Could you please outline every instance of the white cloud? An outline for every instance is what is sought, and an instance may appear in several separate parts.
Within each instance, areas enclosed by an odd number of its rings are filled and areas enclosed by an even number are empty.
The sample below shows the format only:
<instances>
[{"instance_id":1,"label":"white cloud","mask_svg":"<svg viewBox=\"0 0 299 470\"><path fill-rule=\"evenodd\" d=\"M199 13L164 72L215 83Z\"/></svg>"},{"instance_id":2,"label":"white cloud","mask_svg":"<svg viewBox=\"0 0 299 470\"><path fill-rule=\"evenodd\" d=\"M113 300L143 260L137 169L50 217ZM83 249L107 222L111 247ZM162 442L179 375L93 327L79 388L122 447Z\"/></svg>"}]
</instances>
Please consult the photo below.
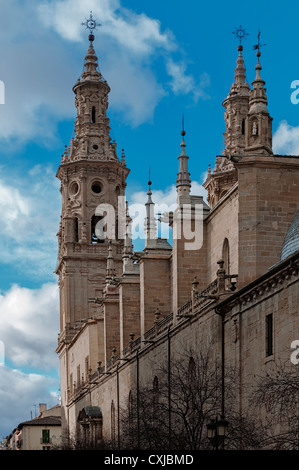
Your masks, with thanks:
<instances>
[{"instance_id":1,"label":"white cloud","mask_svg":"<svg viewBox=\"0 0 299 470\"><path fill-rule=\"evenodd\" d=\"M35 410L38 410L39 403L46 403L48 408L58 404L58 398L50 390L52 389L57 392L59 386L55 379L39 374L31 373L27 374L15 369L11 369L2 365L0 368L0 413L1 417L0 424L0 438L6 437L22 422L32 419L35 415Z\"/></svg>"},{"instance_id":2,"label":"white cloud","mask_svg":"<svg viewBox=\"0 0 299 470\"><path fill-rule=\"evenodd\" d=\"M294 127L289 125L286 120L281 121L276 131L273 136L273 147L274 153L280 154L293 155L299 155L299 126Z\"/></svg>"},{"instance_id":3,"label":"white cloud","mask_svg":"<svg viewBox=\"0 0 299 470\"><path fill-rule=\"evenodd\" d=\"M4 362L12 363L18 367L29 366L39 370L49 370L58 366L58 360L55 351L57 344L57 336L59 329L59 317L58 288L56 283L48 283L43 285L38 289L30 289L21 287L17 285L12 286L10 290L0 295L0 316L1 326L0 339L4 345Z\"/></svg>"},{"instance_id":4,"label":"white cloud","mask_svg":"<svg viewBox=\"0 0 299 470\"><path fill-rule=\"evenodd\" d=\"M83 18L87 19L86 14L87 10L92 11L94 19L102 25L97 28L101 30L101 35L110 37L122 47L129 50L134 54L140 54L145 55L153 53L157 46L167 50L172 50L176 48L171 31L162 32L160 23L158 20L150 18L144 14L137 14L132 10L127 9L121 5L121 2L117 0L103 0L99 2L96 0L88 0L83 2L80 0L67 0L49 1L45 0L38 8L41 21L47 26L53 27L62 37L71 41L80 41L84 35L84 30L81 25Z\"/></svg>"},{"instance_id":5,"label":"white cloud","mask_svg":"<svg viewBox=\"0 0 299 470\"><path fill-rule=\"evenodd\" d=\"M171 59L167 62L166 66L168 74L170 75L172 79L169 84L174 94L182 94L186 95L188 94L192 94L196 103L199 98L207 99L208 95L205 90L210 84L210 79L207 73L202 74L198 83L196 82L194 77L186 73L187 68L187 64L184 62L175 62Z\"/></svg>"},{"instance_id":6,"label":"white cloud","mask_svg":"<svg viewBox=\"0 0 299 470\"><path fill-rule=\"evenodd\" d=\"M59 39L42 28L36 10L36 2L32 0L12 0L8 2L0 2L0 16L6 20L2 22L0 37L0 50L2 67L0 79L5 83L5 104L0 106L0 115L1 125L0 129L1 151L7 151L7 143L11 143L11 149L15 151L28 140L35 139L41 144L47 144L56 139L56 127L59 120L70 118L74 112L71 86L76 80L76 66L68 50L63 48Z\"/></svg>"},{"instance_id":7,"label":"white cloud","mask_svg":"<svg viewBox=\"0 0 299 470\"><path fill-rule=\"evenodd\" d=\"M2 263L15 265L16 269L22 270L33 279L49 279L54 270L57 256L57 239L56 234L58 230L61 207L59 184L52 169L43 165L36 165L27 175L15 176L12 170L8 171L2 168L0 172L0 215L1 231L0 246Z\"/></svg>"},{"instance_id":8,"label":"white cloud","mask_svg":"<svg viewBox=\"0 0 299 470\"><path fill-rule=\"evenodd\" d=\"M106 60L105 65L105 76L110 78L108 81L111 88L110 100L110 109L121 115L126 116L127 121L133 126L137 126L142 123L151 121L156 107L161 99L165 96L165 92L150 68L146 66L142 67L141 64L137 67L128 54L123 54L115 62L115 57L112 53ZM119 83L120 79L119 70L121 70L121 87Z\"/></svg>"},{"instance_id":9,"label":"white cloud","mask_svg":"<svg viewBox=\"0 0 299 470\"><path fill-rule=\"evenodd\" d=\"M85 44L86 51L88 46L87 38L88 33L81 24L90 9L96 18L102 23L95 44L96 51L100 58L100 68L111 87L111 111L120 112L126 122L135 126L151 120L156 106L169 90L176 94L189 94L195 98L205 98L205 89L208 83L207 76L203 75L199 82L187 71L186 66L181 60L174 60L174 54L180 54L177 42L172 32L162 27L158 20L124 7L119 0L85 0L51 0L40 2L33 0L12 0L0 3L0 16L5 19L0 34L0 50L2 63L7 65L1 69L0 79L5 85L5 105L1 105L0 109L2 150L6 150L9 142L14 148L33 138L43 145L48 145L57 139L57 125L59 121L75 118L74 96L71 88L81 73L85 52L82 52L81 44ZM162 77L164 73L156 67L158 62L164 65L171 79L169 87Z\"/></svg>"},{"instance_id":10,"label":"white cloud","mask_svg":"<svg viewBox=\"0 0 299 470\"><path fill-rule=\"evenodd\" d=\"M209 84L209 78L207 74L203 74L198 82L187 71L187 66L183 61L177 63L171 55L178 50L178 45L172 32L167 29L163 31L160 23L157 19L151 18L143 13L139 14L123 6L119 0L105 0L101 2L90 0L83 3L79 0L61 0L53 1L45 0L39 7L40 18L46 27L54 29L62 38L77 42L85 40L87 33L81 26L82 18L86 17L86 11L91 9L94 18L101 23L99 35L101 47L100 56L103 74L111 86L111 103L112 109L121 112L131 124L138 125L151 119L158 103L166 94L167 84L162 84L154 72L153 62L159 57L164 61L166 70L171 78L169 85L174 94L191 94L196 100L207 97L205 89Z\"/></svg>"},{"instance_id":11,"label":"white cloud","mask_svg":"<svg viewBox=\"0 0 299 470\"><path fill-rule=\"evenodd\" d=\"M57 346L57 336L59 329L59 302L58 287L56 283L47 283L36 289L29 289L14 285L6 292L0 294L0 341L1 345L0 376L0 437L8 435L21 421L30 420L30 412L34 404L45 403L50 407L58 403L59 378L59 360L55 350Z\"/></svg>"}]
</instances>

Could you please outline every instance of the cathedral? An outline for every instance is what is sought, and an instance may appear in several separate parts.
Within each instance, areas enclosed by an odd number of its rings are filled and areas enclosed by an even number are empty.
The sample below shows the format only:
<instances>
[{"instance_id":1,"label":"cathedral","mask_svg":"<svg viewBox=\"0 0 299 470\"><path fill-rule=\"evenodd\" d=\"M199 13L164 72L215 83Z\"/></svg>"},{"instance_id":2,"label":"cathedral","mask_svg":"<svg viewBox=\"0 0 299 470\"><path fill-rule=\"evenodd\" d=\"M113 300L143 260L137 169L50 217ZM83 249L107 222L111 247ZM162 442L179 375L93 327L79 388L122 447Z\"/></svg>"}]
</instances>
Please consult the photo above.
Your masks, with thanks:
<instances>
[{"instance_id":1,"label":"cathedral","mask_svg":"<svg viewBox=\"0 0 299 470\"><path fill-rule=\"evenodd\" d=\"M248 405L246 392L256 376L270 371L277 362L282 360L291 364L291 344L299 338L299 156L275 155L272 149L272 118L269 114L265 83L262 77L261 54L258 48L255 78L250 87L246 80L242 45L239 45L233 84L223 102L225 126L225 148L222 155L217 155L215 165L209 167L204 187L208 194L206 202L202 196L192 196L184 129L178 158L177 189L177 205L175 210L161 215L161 220L168 223L173 235L171 243L157 234L157 222L150 180L148 186L148 199L144 202L146 212L144 250L135 252L131 238L132 223L125 195L127 177L130 171L127 167L124 152L118 155L116 142L111 140L107 113L109 88L98 69L93 34L90 33L84 71L73 87L77 112L74 136L66 147L57 172L61 185L62 207L58 238L58 255L57 272L60 294L60 328L57 351L60 359L62 421L65 440L80 436L85 442L96 445L102 440L119 443L121 438L121 412L144 384L159 388L161 362L177 363L184 347L194 351L212 345L212 355L224 368L230 366L239 371L234 401L240 411ZM222 388L221 417L228 419L224 399L227 395Z\"/></svg>"}]
</instances>

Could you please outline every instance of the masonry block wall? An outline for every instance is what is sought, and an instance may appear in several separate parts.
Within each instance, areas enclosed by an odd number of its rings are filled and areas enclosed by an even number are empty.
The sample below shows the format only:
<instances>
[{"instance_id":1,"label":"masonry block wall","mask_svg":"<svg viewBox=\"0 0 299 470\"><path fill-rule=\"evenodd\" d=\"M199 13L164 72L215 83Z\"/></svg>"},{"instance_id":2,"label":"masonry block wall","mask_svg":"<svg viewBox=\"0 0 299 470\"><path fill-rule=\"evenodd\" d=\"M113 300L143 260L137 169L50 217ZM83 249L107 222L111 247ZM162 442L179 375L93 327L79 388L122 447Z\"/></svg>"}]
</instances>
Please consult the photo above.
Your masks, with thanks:
<instances>
[{"instance_id":1,"label":"masonry block wall","mask_svg":"<svg viewBox=\"0 0 299 470\"><path fill-rule=\"evenodd\" d=\"M168 251L159 253L152 251L154 252L149 252L140 260L140 306L141 336L143 336L145 332L154 326L155 316L156 311L158 308L161 315L161 318L171 313L171 294L170 271L170 257Z\"/></svg>"},{"instance_id":2,"label":"masonry block wall","mask_svg":"<svg viewBox=\"0 0 299 470\"><path fill-rule=\"evenodd\" d=\"M172 262L172 308L174 316L174 321L176 321L176 315L179 307L180 307L190 300L191 296L192 283L195 276L196 276L199 283L198 288L199 291L204 289L207 285L208 268L207 267L207 226L204 220L203 222L202 233L202 243L198 248L194 249L190 240L186 239L184 235L184 231L182 225L180 230L181 236L173 239ZM193 232L195 229L195 224L193 219L191 227Z\"/></svg>"},{"instance_id":3,"label":"masonry block wall","mask_svg":"<svg viewBox=\"0 0 299 470\"><path fill-rule=\"evenodd\" d=\"M217 264L218 260L225 257L223 251L225 238L227 239L229 252L228 254L231 274L238 274L239 267L238 256L238 213L239 209L238 194L238 188L236 187L233 192L224 197L220 203L212 210L206 221L207 225L208 268L208 283L213 282L216 278L216 272L218 268ZM228 271L228 267L225 262L226 273Z\"/></svg>"},{"instance_id":4,"label":"masonry block wall","mask_svg":"<svg viewBox=\"0 0 299 470\"><path fill-rule=\"evenodd\" d=\"M273 370L277 372L281 366L284 370L298 370L299 366L291 363L291 354L295 351L291 347L292 342L299 339L298 307L299 303L299 282L298 273L294 274L291 269L281 275L270 278L264 282L252 287L239 298L237 302L231 304L231 311L226 313L225 340L225 352L226 362L236 367L239 372L239 393L238 397L240 409L248 407L248 400L249 396L261 377ZM268 350L267 316L272 316L272 351Z\"/></svg>"},{"instance_id":5,"label":"masonry block wall","mask_svg":"<svg viewBox=\"0 0 299 470\"><path fill-rule=\"evenodd\" d=\"M129 344L131 334L135 335L134 340L140 337L141 326L140 317L140 285L139 274L137 275L125 275L122 279L119 288L119 297L120 301L119 305L120 311L120 351L123 351Z\"/></svg>"},{"instance_id":6,"label":"masonry block wall","mask_svg":"<svg viewBox=\"0 0 299 470\"><path fill-rule=\"evenodd\" d=\"M110 294L108 298L105 299L104 308L104 337L105 359L105 363L111 360L113 348L117 349L116 350L115 355L119 354L120 350L120 330L119 307L119 299L117 294Z\"/></svg>"},{"instance_id":7,"label":"masonry block wall","mask_svg":"<svg viewBox=\"0 0 299 470\"><path fill-rule=\"evenodd\" d=\"M272 266L280 261L281 251L285 236L291 223L299 209L299 159L295 157L253 157L244 157L242 162L236 164L238 169L239 191L239 283L240 287L252 281L263 274Z\"/></svg>"}]
</instances>

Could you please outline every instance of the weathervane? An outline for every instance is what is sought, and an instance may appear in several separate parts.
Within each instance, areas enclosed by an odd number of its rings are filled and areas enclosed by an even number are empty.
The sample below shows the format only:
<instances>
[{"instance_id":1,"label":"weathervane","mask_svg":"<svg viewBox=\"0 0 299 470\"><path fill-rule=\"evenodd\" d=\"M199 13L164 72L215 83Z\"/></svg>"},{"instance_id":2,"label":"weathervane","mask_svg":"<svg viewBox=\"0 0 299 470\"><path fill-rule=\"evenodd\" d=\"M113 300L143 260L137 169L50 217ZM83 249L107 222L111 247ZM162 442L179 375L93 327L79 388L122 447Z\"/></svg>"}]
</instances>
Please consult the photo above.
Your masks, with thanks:
<instances>
[{"instance_id":1,"label":"weathervane","mask_svg":"<svg viewBox=\"0 0 299 470\"><path fill-rule=\"evenodd\" d=\"M253 46L253 49L258 51L257 54L258 58L261 55L260 48L266 45L267 44L261 44L260 42L260 38L261 32L259 28L258 37L258 42L257 44Z\"/></svg>"},{"instance_id":2,"label":"weathervane","mask_svg":"<svg viewBox=\"0 0 299 470\"><path fill-rule=\"evenodd\" d=\"M238 40L240 41L240 45L241 45L243 40L247 38L245 37L248 36L248 32L247 34L245 27L244 29L241 25L237 28L235 28L235 31L233 33Z\"/></svg>"},{"instance_id":3,"label":"weathervane","mask_svg":"<svg viewBox=\"0 0 299 470\"><path fill-rule=\"evenodd\" d=\"M86 29L89 29L91 35L93 32L93 30L95 30L97 26L101 26L101 24L96 22L92 15L92 11L90 11L90 15L89 19L86 19L86 22L82 22L81 24L82 26L86 26Z\"/></svg>"}]
</instances>

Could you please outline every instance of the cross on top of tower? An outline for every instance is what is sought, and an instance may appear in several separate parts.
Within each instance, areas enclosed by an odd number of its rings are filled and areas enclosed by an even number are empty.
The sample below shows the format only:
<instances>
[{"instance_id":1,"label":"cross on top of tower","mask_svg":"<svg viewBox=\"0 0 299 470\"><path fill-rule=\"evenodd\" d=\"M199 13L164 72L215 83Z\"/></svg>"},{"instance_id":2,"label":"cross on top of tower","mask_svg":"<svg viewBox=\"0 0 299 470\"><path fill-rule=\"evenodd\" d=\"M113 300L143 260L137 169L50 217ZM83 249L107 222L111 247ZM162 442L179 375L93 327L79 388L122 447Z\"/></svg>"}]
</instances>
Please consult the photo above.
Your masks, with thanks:
<instances>
[{"instance_id":1,"label":"cross on top of tower","mask_svg":"<svg viewBox=\"0 0 299 470\"><path fill-rule=\"evenodd\" d=\"M89 29L90 34L89 38L92 42L94 38L93 34L93 31L97 29L96 28L101 26L101 24L99 23L93 18L92 11L90 11L90 16L86 21L81 23L82 26L86 26L86 29Z\"/></svg>"},{"instance_id":2,"label":"cross on top of tower","mask_svg":"<svg viewBox=\"0 0 299 470\"><path fill-rule=\"evenodd\" d=\"M248 33L247 33L245 28L244 28L240 25L237 29L236 27L234 32L233 30L233 34L235 35L236 39L238 39L240 43L239 48L242 48L242 41L250 34Z\"/></svg>"}]
</instances>

